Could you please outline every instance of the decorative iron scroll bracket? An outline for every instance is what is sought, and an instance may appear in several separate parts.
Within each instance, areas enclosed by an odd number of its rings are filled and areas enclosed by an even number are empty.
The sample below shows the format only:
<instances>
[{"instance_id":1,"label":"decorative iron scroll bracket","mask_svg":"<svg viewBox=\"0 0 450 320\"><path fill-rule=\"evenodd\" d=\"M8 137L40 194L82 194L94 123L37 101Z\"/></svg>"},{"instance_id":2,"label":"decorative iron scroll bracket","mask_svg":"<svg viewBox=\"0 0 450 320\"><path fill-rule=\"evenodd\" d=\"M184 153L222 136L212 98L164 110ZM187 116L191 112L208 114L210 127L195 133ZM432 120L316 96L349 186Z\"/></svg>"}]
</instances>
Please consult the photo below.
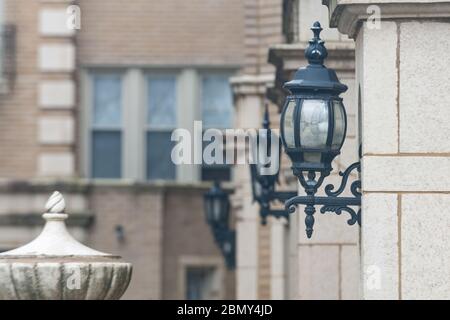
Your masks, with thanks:
<instances>
[{"instance_id":1,"label":"decorative iron scroll bracket","mask_svg":"<svg viewBox=\"0 0 450 320\"><path fill-rule=\"evenodd\" d=\"M316 174L314 171L302 172L297 172L297 176L301 184L304 188L306 192L306 196L295 196L289 199L285 203L285 207L288 214L295 212L297 205L305 205L304 211L306 215L305 219L306 231L308 238L312 237L314 222L315 222L314 215L317 205L322 206L320 210L322 214L329 212L333 212L339 215L343 212L349 213L350 217L347 222L350 226L356 223L361 226L361 191L360 193L361 183L360 179L354 180L350 185L350 191L353 196L345 197L340 196L346 189L350 174L354 171L360 172L360 162L356 162L351 165L343 172L338 173L342 178L340 186L334 192L335 186L331 184L326 185L324 189L326 196L314 196L322 184L325 177L329 175L329 172L322 173L316 181ZM351 207L358 207L360 208L354 209Z\"/></svg>"}]
</instances>

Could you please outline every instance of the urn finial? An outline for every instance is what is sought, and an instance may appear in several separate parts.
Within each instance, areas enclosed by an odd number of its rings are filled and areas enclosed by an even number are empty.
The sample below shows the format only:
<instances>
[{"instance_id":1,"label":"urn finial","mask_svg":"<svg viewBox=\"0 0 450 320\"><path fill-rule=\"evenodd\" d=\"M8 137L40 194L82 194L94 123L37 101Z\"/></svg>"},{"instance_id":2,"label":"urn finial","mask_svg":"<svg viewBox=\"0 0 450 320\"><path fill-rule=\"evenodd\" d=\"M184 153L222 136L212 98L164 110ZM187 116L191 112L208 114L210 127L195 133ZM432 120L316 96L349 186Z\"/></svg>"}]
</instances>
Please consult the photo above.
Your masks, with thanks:
<instances>
[{"instance_id":1,"label":"urn finial","mask_svg":"<svg viewBox=\"0 0 450 320\"><path fill-rule=\"evenodd\" d=\"M54 191L52 195L49 198L45 205L46 212L49 213L64 213L66 208L66 206L65 201L63 196L60 192L56 191Z\"/></svg>"},{"instance_id":2,"label":"urn finial","mask_svg":"<svg viewBox=\"0 0 450 320\"><path fill-rule=\"evenodd\" d=\"M67 230L65 220L69 217L65 212L65 200L60 192L55 191L48 200L45 206L46 212L42 215L46 222L43 230L37 238L22 247L6 252L0 253L0 300L57 299L71 300L78 299L94 300L103 299L119 299L127 288L131 278L132 264L122 261L119 256L98 251L88 247L77 241ZM79 277L75 286L71 281L75 273Z\"/></svg>"}]
</instances>

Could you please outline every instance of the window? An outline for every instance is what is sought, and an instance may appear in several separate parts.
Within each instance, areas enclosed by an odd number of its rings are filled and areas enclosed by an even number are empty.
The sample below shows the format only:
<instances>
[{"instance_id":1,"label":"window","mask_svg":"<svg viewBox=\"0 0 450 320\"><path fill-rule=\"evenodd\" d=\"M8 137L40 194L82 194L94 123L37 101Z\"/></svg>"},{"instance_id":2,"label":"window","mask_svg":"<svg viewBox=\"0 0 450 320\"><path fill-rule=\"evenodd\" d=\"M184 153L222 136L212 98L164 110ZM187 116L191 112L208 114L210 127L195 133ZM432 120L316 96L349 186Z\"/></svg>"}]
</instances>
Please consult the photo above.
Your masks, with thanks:
<instances>
[{"instance_id":1,"label":"window","mask_svg":"<svg viewBox=\"0 0 450 320\"><path fill-rule=\"evenodd\" d=\"M122 164L121 158L122 150L122 108L121 104L122 96L122 85L121 76L116 74L98 74L93 76L92 82L93 86L92 130L92 150L91 165L93 178L121 178Z\"/></svg>"},{"instance_id":2,"label":"window","mask_svg":"<svg viewBox=\"0 0 450 320\"><path fill-rule=\"evenodd\" d=\"M224 75L203 75L202 80L202 117L204 128L217 128L224 129L232 127L232 117L233 111L232 94L228 76Z\"/></svg>"},{"instance_id":3,"label":"window","mask_svg":"<svg viewBox=\"0 0 450 320\"><path fill-rule=\"evenodd\" d=\"M215 290L216 274L216 268L212 267L187 267L186 270L186 292L185 299L192 300L206 300L217 299L218 293L216 288Z\"/></svg>"},{"instance_id":4,"label":"window","mask_svg":"<svg viewBox=\"0 0 450 320\"><path fill-rule=\"evenodd\" d=\"M206 74L202 76L202 97L201 101L202 109L202 117L204 129L213 128L221 129L232 128L233 126L233 110L232 93L228 75L220 74ZM201 176L203 181L223 180L228 181L231 179L231 170L230 165L220 164L215 164L211 165L202 165Z\"/></svg>"},{"instance_id":5,"label":"window","mask_svg":"<svg viewBox=\"0 0 450 320\"><path fill-rule=\"evenodd\" d=\"M233 113L232 94L229 82L230 72L209 72L192 69L146 70L134 68L119 71L102 71L94 70L82 73L85 95L83 100L86 105L84 116L87 129L82 131L86 143L83 169L91 178L126 179L141 181L151 181L160 180L194 182L200 180L230 180L230 166L220 165L210 165L206 166L192 165L176 166L171 159L171 152L176 142L171 140L172 131L177 128L192 128L195 120L203 120L204 129L215 128L224 129L232 127Z\"/></svg>"},{"instance_id":6,"label":"window","mask_svg":"<svg viewBox=\"0 0 450 320\"><path fill-rule=\"evenodd\" d=\"M165 180L176 180L176 168L171 159L171 151L175 144L171 140L171 134L173 130L177 128L177 111L176 88L176 76L164 75L152 76L147 77L147 120L146 143L146 171L148 180L164 179Z\"/></svg>"}]
</instances>

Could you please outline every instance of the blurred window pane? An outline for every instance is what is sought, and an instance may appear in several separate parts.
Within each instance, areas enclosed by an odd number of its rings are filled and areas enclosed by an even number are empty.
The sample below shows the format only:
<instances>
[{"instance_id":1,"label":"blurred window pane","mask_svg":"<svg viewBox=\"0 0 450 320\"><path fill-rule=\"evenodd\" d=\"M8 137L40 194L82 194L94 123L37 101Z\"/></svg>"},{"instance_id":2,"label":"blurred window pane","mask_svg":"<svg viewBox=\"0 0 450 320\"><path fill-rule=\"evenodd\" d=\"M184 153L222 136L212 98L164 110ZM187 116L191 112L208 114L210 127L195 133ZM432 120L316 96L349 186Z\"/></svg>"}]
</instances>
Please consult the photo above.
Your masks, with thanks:
<instances>
[{"instance_id":1,"label":"blurred window pane","mask_svg":"<svg viewBox=\"0 0 450 320\"><path fill-rule=\"evenodd\" d=\"M95 178L121 178L121 135L120 131L94 131L92 135L92 176Z\"/></svg>"},{"instance_id":2,"label":"blurred window pane","mask_svg":"<svg viewBox=\"0 0 450 320\"><path fill-rule=\"evenodd\" d=\"M177 115L176 76L172 75L149 75L147 83L147 106L146 163L147 180L176 180L176 170L175 165L171 159L171 152L174 144L171 140L171 133L173 129L177 127Z\"/></svg>"},{"instance_id":3,"label":"blurred window pane","mask_svg":"<svg viewBox=\"0 0 450 320\"><path fill-rule=\"evenodd\" d=\"M217 163L209 164L203 163L201 167L201 181L231 181L231 165L227 164L223 164ZM223 150L222 148L223 156L223 161L226 162L226 139L224 136L223 143ZM203 141L203 152L207 145L211 143L210 141ZM211 156L215 156L215 150Z\"/></svg>"},{"instance_id":4,"label":"blurred window pane","mask_svg":"<svg viewBox=\"0 0 450 320\"><path fill-rule=\"evenodd\" d=\"M233 119L233 111L232 94L228 76L222 75L204 75L202 78L202 98L201 102L202 110L202 119L204 128L231 128Z\"/></svg>"},{"instance_id":5,"label":"blurred window pane","mask_svg":"<svg viewBox=\"0 0 450 320\"><path fill-rule=\"evenodd\" d=\"M120 127L122 120L121 100L122 94L122 83L120 75L112 74L98 74L93 76L93 123L94 127Z\"/></svg>"},{"instance_id":6,"label":"blurred window pane","mask_svg":"<svg viewBox=\"0 0 450 320\"><path fill-rule=\"evenodd\" d=\"M167 180L176 180L176 168L171 159L171 152L175 142L171 141L171 131L164 132L150 131L147 134L147 161L146 165L147 177L148 180L156 180L160 179Z\"/></svg>"},{"instance_id":7,"label":"blurred window pane","mask_svg":"<svg viewBox=\"0 0 450 320\"><path fill-rule=\"evenodd\" d=\"M91 150L91 174L93 178L121 178L122 172L122 82L121 75L117 74L94 74L92 77L92 89L93 105L92 109Z\"/></svg>"},{"instance_id":8,"label":"blurred window pane","mask_svg":"<svg viewBox=\"0 0 450 320\"><path fill-rule=\"evenodd\" d=\"M176 80L175 76L167 75L161 75L157 76L148 76L148 95L147 124L152 128L173 128L177 126L176 105Z\"/></svg>"},{"instance_id":9,"label":"blurred window pane","mask_svg":"<svg viewBox=\"0 0 450 320\"><path fill-rule=\"evenodd\" d=\"M215 282L217 281L216 268L212 267L188 267L186 270L186 294L185 298L188 300L209 300L218 298L217 284Z\"/></svg>"}]
</instances>

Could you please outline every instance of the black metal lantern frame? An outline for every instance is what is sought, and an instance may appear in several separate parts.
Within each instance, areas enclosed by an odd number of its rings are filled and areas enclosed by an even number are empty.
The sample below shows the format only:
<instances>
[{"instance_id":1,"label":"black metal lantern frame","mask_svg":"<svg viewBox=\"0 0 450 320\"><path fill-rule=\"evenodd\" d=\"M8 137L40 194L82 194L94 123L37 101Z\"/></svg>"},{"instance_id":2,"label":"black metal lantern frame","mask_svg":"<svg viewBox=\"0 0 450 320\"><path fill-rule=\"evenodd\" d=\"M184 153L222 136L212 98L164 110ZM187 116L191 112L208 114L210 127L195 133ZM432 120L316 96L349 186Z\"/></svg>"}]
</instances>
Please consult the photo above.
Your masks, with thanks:
<instances>
[{"instance_id":1,"label":"black metal lantern frame","mask_svg":"<svg viewBox=\"0 0 450 320\"><path fill-rule=\"evenodd\" d=\"M235 229L234 231L229 227L230 209L230 204L228 192L223 191L218 181L216 181L211 189L204 194L204 200L206 220L210 227L215 241L223 254L227 268L232 269L236 268L235 267L236 237Z\"/></svg>"},{"instance_id":2,"label":"black metal lantern frame","mask_svg":"<svg viewBox=\"0 0 450 320\"><path fill-rule=\"evenodd\" d=\"M250 164L250 169L252 188L253 201L257 201L260 206L261 225L266 225L268 216L273 216L277 218L285 218L289 221L289 213L285 210L275 210L271 209L270 203L274 201L279 201L284 203L287 200L297 195L297 192L289 191L274 191L279 179L281 152L281 144L280 142L277 156L278 166L277 170L273 175L261 174L259 165L257 163L259 160L257 155L260 145L260 135L258 135L252 149L253 155L255 161ZM272 149L271 146L272 132L271 134L268 106L266 103L263 124L262 126L265 131L265 139L267 139L266 146L270 154Z\"/></svg>"},{"instance_id":3,"label":"black metal lantern frame","mask_svg":"<svg viewBox=\"0 0 450 320\"><path fill-rule=\"evenodd\" d=\"M287 97L282 113L280 124L282 142L285 151L292 161L292 168L293 172L306 192L306 196L295 196L285 202L286 212L293 213L299 204L304 205L306 232L308 238L312 237L314 222L315 205L321 205L320 213L333 212L339 215L343 212L350 214L349 225L360 224L361 220L361 210L352 208L361 206L360 180L352 181L350 188L352 196L344 197L339 196L345 191L350 174L354 171L360 172L360 163L356 162L348 167L345 171L338 174L343 177L340 185L335 191L335 186L328 184L324 189L326 196L315 196L325 179L332 171L332 161L339 154L345 139L347 124L345 108L339 95L347 90L347 86L340 83L334 70L326 68L323 64L328 54L323 42L319 36L322 29L319 22L315 22L312 29L314 36L305 52L305 56L310 64L305 68L300 68L296 73L293 80L286 83L284 87L292 94Z\"/></svg>"}]
</instances>

